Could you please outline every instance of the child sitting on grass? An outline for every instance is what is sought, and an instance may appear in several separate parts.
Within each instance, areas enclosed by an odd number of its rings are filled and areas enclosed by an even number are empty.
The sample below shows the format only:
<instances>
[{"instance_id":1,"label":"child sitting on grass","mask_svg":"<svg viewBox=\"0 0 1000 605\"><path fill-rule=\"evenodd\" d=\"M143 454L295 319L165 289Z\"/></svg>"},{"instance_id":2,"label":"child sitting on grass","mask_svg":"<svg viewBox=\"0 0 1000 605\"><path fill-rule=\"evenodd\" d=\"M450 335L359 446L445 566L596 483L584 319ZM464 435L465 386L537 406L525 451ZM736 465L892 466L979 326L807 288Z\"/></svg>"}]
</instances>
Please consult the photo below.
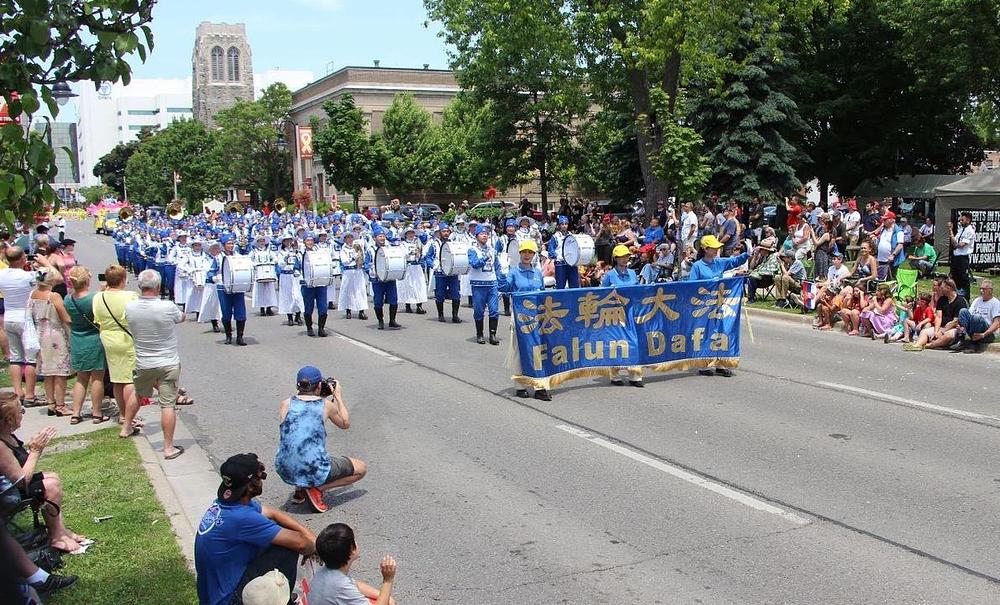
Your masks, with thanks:
<instances>
[{"instance_id":1,"label":"child sitting on grass","mask_svg":"<svg viewBox=\"0 0 1000 605\"><path fill-rule=\"evenodd\" d=\"M914 308L914 302L912 297L906 297L901 307L897 307L897 322L884 334L883 341L886 345L890 342L898 342L902 340L910 341L907 338L907 334L911 333L915 323L912 319Z\"/></svg>"}]
</instances>

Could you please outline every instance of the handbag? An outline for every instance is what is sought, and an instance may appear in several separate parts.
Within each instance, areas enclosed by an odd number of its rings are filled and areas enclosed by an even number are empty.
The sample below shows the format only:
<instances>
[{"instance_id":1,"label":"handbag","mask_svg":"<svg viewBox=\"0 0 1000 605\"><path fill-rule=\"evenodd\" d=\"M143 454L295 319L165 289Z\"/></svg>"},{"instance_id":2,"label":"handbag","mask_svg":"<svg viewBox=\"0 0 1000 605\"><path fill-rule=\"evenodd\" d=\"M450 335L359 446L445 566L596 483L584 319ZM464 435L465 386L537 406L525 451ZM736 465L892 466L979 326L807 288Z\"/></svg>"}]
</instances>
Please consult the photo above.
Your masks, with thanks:
<instances>
[{"instance_id":1,"label":"handbag","mask_svg":"<svg viewBox=\"0 0 1000 605\"><path fill-rule=\"evenodd\" d=\"M36 325L29 308L26 310L22 334L22 342L26 351L37 352L41 347Z\"/></svg>"}]
</instances>

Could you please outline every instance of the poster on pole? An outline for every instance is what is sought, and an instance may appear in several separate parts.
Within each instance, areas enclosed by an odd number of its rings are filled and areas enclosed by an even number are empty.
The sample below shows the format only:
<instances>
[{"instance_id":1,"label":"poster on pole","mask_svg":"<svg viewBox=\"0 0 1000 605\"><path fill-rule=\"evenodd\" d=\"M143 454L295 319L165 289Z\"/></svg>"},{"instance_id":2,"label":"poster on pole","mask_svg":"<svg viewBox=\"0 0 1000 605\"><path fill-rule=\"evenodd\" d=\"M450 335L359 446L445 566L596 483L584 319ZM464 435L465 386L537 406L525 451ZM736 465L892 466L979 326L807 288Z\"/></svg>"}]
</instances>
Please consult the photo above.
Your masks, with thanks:
<instances>
[{"instance_id":1,"label":"poster on pole","mask_svg":"<svg viewBox=\"0 0 1000 605\"><path fill-rule=\"evenodd\" d=\"M298 145L300 158L304 160L312 159L314 155L313 146L313 135L311 127L298 127Z\"/></svg>"}]
</instances>

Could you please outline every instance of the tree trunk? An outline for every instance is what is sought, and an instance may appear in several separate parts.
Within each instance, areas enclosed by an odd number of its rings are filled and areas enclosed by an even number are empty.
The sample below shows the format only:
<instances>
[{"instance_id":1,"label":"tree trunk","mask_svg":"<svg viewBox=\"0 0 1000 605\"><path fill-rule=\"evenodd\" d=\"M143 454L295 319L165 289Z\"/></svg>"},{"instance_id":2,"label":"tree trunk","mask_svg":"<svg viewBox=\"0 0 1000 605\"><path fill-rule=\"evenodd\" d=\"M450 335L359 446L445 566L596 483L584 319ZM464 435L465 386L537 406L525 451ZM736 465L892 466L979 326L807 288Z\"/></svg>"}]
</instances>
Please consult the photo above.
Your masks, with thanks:
<instances>
[{"instance_id":1,"label":"tree trunk","mask_svg":"<svg viewBox=\"0 0 1000 605\"><path fill-rule=\"evenodd\" d=\"M539 178L541 189L541 203L543 215L548 216L548 205L547 194L548 184L547 161L547 155L545 147L543 146L540 151Z\"/></svg>"},{"instance_id":2,"label":"tree trunk","mask_svg":"<svg viewBox=\"0 0 1000 605\"><path fill-rule=\"evenodd\" d=\"M829 185L825 180L821 179L818 182L820 198L819 204L824 211L828 210L828 191Z\"/></svg>"},{"instance_id":3,"label":"tree trunk","mask_svg":"<svg viewBox=\"0 0 1000 605\"><path fill-rule=\"evenodd\" d=\"M638 152L641 171L645 187L645 208L648 219L655 209L656 200L665 199L670 187L665 181L655 176L652 166L652 159L662 145L662 137L655 119L649 93L649 82L645 72L635 69L629 69L626 74L630 93L633 100L633 110L636 123Z\"/></svg>"}]
</instances>

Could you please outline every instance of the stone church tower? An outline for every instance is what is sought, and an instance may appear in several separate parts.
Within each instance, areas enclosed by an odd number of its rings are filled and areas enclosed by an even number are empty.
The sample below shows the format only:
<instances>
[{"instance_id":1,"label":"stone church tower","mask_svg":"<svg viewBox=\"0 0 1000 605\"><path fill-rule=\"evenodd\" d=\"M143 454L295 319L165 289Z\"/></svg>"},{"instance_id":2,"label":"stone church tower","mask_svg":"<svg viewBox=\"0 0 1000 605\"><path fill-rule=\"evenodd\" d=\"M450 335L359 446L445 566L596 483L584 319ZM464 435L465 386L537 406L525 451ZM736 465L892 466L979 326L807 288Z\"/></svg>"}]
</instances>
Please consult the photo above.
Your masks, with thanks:
<instances>
[{"instance_id":1,"label":"stone church tower","mask_svg":"<svg viewBox=\"0 0 1000 605\"><path fill-rule=\"evenodd\" d=\"M244 24L219 24L202 22L197 27L192 59L192 97L194 118L214 128L214 116L220 110L234 105L237 100L254 100L252 55Z\"/></svg>"}]
</instances>

